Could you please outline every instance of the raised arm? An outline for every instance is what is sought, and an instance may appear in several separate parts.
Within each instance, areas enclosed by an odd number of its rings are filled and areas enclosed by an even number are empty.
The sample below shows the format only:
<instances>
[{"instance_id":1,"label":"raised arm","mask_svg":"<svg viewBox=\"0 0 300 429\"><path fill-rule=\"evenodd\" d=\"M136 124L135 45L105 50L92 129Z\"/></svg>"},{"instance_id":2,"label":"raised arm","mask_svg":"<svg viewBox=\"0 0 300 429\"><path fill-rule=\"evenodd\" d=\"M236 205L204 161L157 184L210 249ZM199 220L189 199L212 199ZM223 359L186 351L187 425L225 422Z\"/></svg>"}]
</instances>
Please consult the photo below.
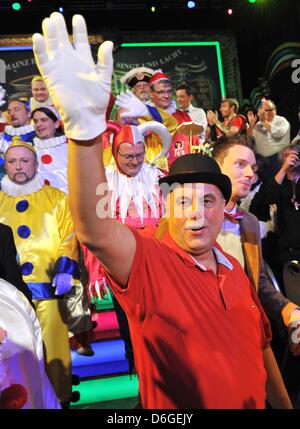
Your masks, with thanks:
<instances>
[{"instance_id":1,"label":"raised arm","mask_svg":"<svg viewBox=\"0 0 300 429\"><path fill-rule=\"evenodd\" d=\"M105 172L102 157L101 134L106 128L105 115L111 89L112 61L112 42L104 42L99 48L97 65L93 61L89 44L85 21L81 15L75 15L72 22L73 28L74 47L71 45L63 16L56 12L43 21L43 36L39 34L33 34L33 44L36 61L41 74L46 82L50 94L61 115L65 128L65 132L69 140L69 186L70 208L74 223L76 234L80 242L86 245L101 261L115 280L124 287L127 283L136 247L134 236L128 228L110 218L107 208L108 202Z\"/></svg>"}]
</instances>

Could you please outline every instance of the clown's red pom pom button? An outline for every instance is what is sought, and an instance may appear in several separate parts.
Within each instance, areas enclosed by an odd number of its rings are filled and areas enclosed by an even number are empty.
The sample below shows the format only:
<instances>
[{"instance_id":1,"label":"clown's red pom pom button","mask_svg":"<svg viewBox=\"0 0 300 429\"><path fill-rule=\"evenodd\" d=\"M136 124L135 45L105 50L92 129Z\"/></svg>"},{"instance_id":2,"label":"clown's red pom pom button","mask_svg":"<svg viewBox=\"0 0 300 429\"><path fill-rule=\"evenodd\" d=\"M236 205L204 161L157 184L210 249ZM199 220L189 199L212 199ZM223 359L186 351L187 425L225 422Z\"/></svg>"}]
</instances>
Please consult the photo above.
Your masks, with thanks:
<instances>
[{"instance_id":1,"label":"clown's red pom pom button","mask_svg":"<svg viewBox=\"0 0 300 429\"><path fill-rule=\"evenodd\" d=\"M50 164L53 160L52 156L48 154L44 154L46 155L42 155L41 159L42 163L46 164Z\"/></svg>"}]
</instances>

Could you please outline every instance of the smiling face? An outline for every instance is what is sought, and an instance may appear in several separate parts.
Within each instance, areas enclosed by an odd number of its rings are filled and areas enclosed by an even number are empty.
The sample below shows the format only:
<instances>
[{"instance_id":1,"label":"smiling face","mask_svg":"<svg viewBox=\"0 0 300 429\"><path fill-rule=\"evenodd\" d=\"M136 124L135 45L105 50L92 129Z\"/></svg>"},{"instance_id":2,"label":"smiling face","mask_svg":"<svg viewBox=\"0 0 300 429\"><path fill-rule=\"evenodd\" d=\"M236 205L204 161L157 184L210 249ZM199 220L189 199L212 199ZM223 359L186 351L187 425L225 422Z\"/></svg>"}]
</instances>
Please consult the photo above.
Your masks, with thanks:
<instances>
[{"instance_id":1,"label":"smiling face","mask_svg":"<svg viewBox=\"0 0 300 429\"><path fill-rule=\"evenodd\" d=\"M176 91L176 101L179 108L183 110L187 109L190 105L193 97L192 95L188 95L185 89L179 89L177 90Z\"/></svg>"},{"instance_id":2,"label":"smiling face","mask_svg":"<svg viewBox=\"0 0 300 429\"><path fill-rule=\"evenodd\" d=\"M257 166L255 156L252 150L246 146L242 145L236 145L229 148L227 155L224 158L222 163L219 163L222 173L228 176L231 180L232 188L231 201L235 202L240 198L245 198L249 194L252 183L257 179L255 173L258 167Z\"/></svg>"},{"instance_id":3,"label":"smiling face","mask_svg":"<svg viewBox=\"0 0 300 429\"><path fill-rule=\"evenodd\" d=\"M31 87L33 96L37 101L41 103L45 102L48 98L49 97L49 93L46 85L44 81L40 80L33 82Z\"/></svg>"},{"instance_id":4,"label":"smiling face","mask_svg":"<svg viewBox=\"0 0 300 429\"><path fill-rule=\"evenodd\" d=\"M54 122L54 121L47 116L44 112L40 111L36 111L33 116L33 121L37 137L43 140L44 139L54 138L56 131L59 127L59 121Z\"/></svg>"},{"instance_id":5,"label":"smiling face","mask_svg":"<svg viewBox=\"0 0 300 429\"><path fill-rule=\"evenodd\" d=\"M14 183L20 184L24 184L28 182L33 179L37 172L38 164L35 156L33 152L25 147L19 146L7 150L5 154L5 169L8 176Z\"/></svg>"},{"instance_id":6,"label":"smiling face","mask_svg":"<svg viewBox=\"0 0 300 429\"><path fill-rule=\"evenodd\" d=\"M212 184L194 183L189 183L175 188L166 198L166 217L168 218L169 232L174 241L184 250L195 257L203 257L210 252L220 231L224 215L225 200L219 188Z\"/></svg>"},{"instance_id":7,"label":"smiling face","mask_svg":"<svg viewBox=\"0 0 300 429\"><path fill-rule=\"evenodd\" d=\"M141 168L144 162L145 154L145 147L143 143L138 143L134 145L124 142L119 145L117 152L117 162L120 169L128 176L133 177L137 175Z\"/></svg>"},{"instance_id":8,"label":"smiling face","mask_svg":"<svg viewBox=\"0 0 300 429\"><path fill-rule=\"evenodd\" d=\"M171 105L172 99L172 85L168 82L157 82L152 85L151 94L151 99L155 106L159 108L165 109L169 107Z\"/></svg>"},{"instance_id":9,"label":"smiling face","mask_svg":"<svg viewBox=\"0 0 300 429\"><path fill-rule=\"evenodd\" d=\"M13 127L20 127L25 125L30 124L30 113L22 102L15 100L10 102L9 101L8 111L7 109L9 120L9 121Z\"/></svg>"},{"instance_id":10,"label":"smiling face","mask_svg":"<svg viewBox=\"0 0 300 429\"><path fill-rule=\"evenodd\" d=\"M235 108L234 106L230 106L230 103L227 101L225 101L221 103L220 111L224 119L228 118L235 114Z\"/></svg>"}]
</instances>

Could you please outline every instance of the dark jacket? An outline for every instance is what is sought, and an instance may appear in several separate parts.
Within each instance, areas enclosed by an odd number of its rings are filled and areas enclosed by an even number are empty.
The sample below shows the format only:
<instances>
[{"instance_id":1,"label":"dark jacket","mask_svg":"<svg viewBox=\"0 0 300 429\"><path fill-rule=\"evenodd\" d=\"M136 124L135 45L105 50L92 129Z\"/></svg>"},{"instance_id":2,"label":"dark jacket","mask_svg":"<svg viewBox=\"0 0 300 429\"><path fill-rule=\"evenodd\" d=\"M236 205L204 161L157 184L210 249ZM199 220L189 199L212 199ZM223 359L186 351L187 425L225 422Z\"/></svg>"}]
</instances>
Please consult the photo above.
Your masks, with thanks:
<instances>
[{"instance_id":1,"label":"dark jacket","mask_svg":"<svg viewBox=\"0 0 300 429\"><path fill-rule=\"evenodd\" d=\"M260 301L266 313L270 316L277 320L283 320L286 325L288 324L289 316L290 312L298 306L291 302L283 295L274 288L266 274L262 257L260 231L258 219L252 214L240 209L244 214L244 215L240 222L241 239L245 261L245 271L258 293Z\"/></svg>"},{"instance_id":2,"label":"dark jacket","mask_svg":"<svg viewBox=\"0 0 300 429\"><path fill-rule=\"evenodd\" d=\"M296 249L300 250L300 230L299 226L300 220L300 209L297 210L292 200L293 194L293 183L285 177L281 185L278 184L274 178L273 178L261 187L253 199L262 207L266 207L269 209L270 204L276 203L277 207L277 221L279 240L279 252L285 252L290 250L288 249ZM299 179L295 185L296 200L300 205L300 181Z\"/></svg>"}]
</instances>

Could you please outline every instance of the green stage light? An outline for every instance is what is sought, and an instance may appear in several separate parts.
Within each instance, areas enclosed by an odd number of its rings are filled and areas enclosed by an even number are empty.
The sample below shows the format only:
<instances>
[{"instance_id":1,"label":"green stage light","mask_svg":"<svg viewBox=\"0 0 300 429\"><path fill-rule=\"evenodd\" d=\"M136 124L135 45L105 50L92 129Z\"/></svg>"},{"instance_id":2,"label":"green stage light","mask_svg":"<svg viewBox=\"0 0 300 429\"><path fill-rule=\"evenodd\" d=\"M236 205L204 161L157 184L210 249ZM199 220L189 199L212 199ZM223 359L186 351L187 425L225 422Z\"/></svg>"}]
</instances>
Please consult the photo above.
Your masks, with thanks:
<instances>
[{"instance_id":1,"label":"green stage light","mask_svg":"<svg viewBox=\"0 0 300 429\"><path fill-rule=\"evenodd\" d=\"M17 11L21 9L21 4L17 2L13 3L12 6L13 10L16 10Z\"/></svg>"},{"instance_id":2,"label":"green stage light","mask_svg":"<svg viewBox=\"0 0 300 429\"><path fill-rule=\"evenodd\" d=\"M226 98L225 88L225 84L223 70L221 54L220 42L216 41L211 41L209 42L154 42L132 43L121 43L121 47L145 47L176 46L215 46L216 50L218 67L220 86L222 98Z\"/></svg>"},{"instance_id":3,"label":"green stage light","mask_svg":"<svg viewBox=\"0 0 300 429\"><path fill-rule=\"evenodd\" d=\"M248 0L248 2L253 4L256 3L257 0Z\"/></svg>"},{"instance_id":4,"label":"green stage light","mask_svg":"<svg viewBox=\"0 0 300 429\"><path fill-rule=\"evenodd\" d=\"M76 406L94 403L110 401L120 399L136 397L138 396L139 389L138 376L133 376L131 380L129 375L121 375L123 376L106 377L95 379L81 381L79 385L75 387L80 393L80 400L73 405Z\"/></svg>"}]
</instances>

